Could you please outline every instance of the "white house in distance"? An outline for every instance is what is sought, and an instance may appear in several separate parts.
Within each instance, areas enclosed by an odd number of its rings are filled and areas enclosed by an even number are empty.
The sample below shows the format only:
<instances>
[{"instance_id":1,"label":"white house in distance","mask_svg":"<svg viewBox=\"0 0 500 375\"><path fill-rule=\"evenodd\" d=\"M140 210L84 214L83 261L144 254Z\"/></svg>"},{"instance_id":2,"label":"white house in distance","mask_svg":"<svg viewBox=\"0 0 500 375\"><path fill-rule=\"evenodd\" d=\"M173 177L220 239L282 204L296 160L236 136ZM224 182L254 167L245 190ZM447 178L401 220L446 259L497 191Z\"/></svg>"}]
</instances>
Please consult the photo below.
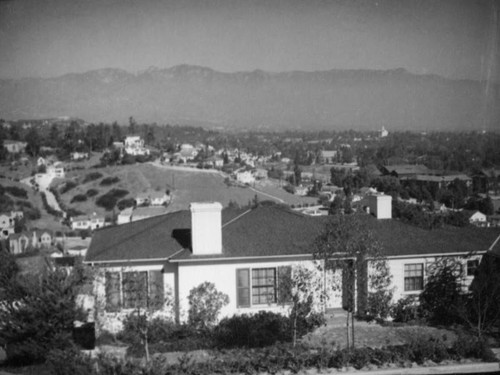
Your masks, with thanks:
<instances>
[{"instance_id":1,"label":"white house in distance","mask_svg":"<svg viewBox=\"0 0 500 375\"><path fill-rule=\"evenodd\" d=\"M206 203L192 203L189 211L178 211L118 226L103 228L95 232L85 259L86 263L102 269L100 275L96 280L94 294L106 307L101 317L109 330L120 330L120 319L131 310L133 297L125 285L131 277L139 278L141 287L151 298L161 296L166 303L159 308L159 312L185 321L189 306L187 298L191 289L206 281L214 283L216 288L229 296L230 303L221 310L222 317L245 313L254 313L260 310L284 311L276 302L281 275L296 264L313 266L313 242L331 216L307 216L279 206L260 206L246 211L225 209L217 202ZM441 257L456 257L462 262L470 281L481 256L500 235L500 229L470 227L464 228L449 227L429 231L388 218L380 219L368 214L360 214L361 224L367 227L381 245L393 278L394 300L420 293L425 284L428 266ZM344 284L340 291L329 290L329 299L324 308L342 307L346 289ZM390 199L382 198L376 202L375 209L383 211L377 217L385 217L391 203ZM324 276L342 278L339 271Z\"/></svg>"},{"instance_id":2,"label":"white house in distance","mask_svg":"<svg viewBox=\"0 0 500 375\"><path fill-rule=\"evenodd\" d=\"M127 154L136 156L139 155L149 155L150 151L146 148L144 146L144 140L142 140L140 136L133 135L135 136L127 136L124 141L124 149Z\"/></svg>"},{"instance_id":3,"label":"white house in distance","mask_svg":"<svg viewBox=\"0 0 500 375\"><path fill-rule=\"evenodd\" d=\"M12 254L20 254L30 250L43 248L47 248L53 245L53 239L54 237L51 231L45 230L35 230L27 232L16 233L9 236L9 249Z\"/></svg>"},{"instance_id":4,"label":"white house in distance","mask_svg":"<svg viewBox=\"0 0 500 375\"><path fill-rule=\"evenodd\" d=\"M15 232L15 222L17 218L22 219L23 217L23 211L11 211L8 213L0 213L0 239L4 239L8 237Z\"/></svg>"},{"instance_id":5,"label":"white house in distance","mask_svg":"<svg viewBox=\"0 0 500 375\"><path fill-rule=\"evenodd\" d=\"M83 215L70 218L71 226L72 230L95 230L101 228L105 226L105 217L101 215L94 214L90 215Z\"/></svg>"}]
</instances>

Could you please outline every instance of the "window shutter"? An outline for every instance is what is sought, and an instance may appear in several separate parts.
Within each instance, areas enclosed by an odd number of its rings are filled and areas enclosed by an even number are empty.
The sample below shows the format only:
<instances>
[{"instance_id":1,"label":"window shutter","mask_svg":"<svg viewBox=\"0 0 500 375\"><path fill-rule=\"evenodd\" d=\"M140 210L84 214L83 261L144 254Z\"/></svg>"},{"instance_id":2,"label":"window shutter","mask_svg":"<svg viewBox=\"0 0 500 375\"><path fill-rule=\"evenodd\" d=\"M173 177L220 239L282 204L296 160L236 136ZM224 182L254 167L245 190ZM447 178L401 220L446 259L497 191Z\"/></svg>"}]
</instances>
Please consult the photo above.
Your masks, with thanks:
<instances>
[{"instance_id":1,"label":"window shutter","mask_svg":"<svg viewBox=\"0 0 500 375\"><path fill-rule=\"evenodd\" d=\"M292 270L291 266L282 266L278 268L278 303L292 303Z\"/></svg>"},{"instance_id":2,"label":"window shutter","mask_svg":"<svg viewBox=\"0 0 500 375\"><path fill-rule=\"evenodd\" d=\"M105 272L105 288L106 304L105 309L109 312L114 312L119 311L121 306L120 299L120 272Z\"/></svg>"},{"instance_id":3,"label":"window shutter","mask_svg":"<svg viewBox=\"0 0 500 375\"><path fill-rule=\"evenodd\" d=\"M250 269L237 269L236 271L237 303L237 307L250 307Z\"/></svg>"},{"instance_id":4,"label":"window shutter","mask_svg":"<svg viewBox=\"0 0 500 375\"><path fill-rule=\"evenodd\" d=\"M164 301L164 283L163 274L161 270L155 270L153 271L149 271L149 307L155 310L162 309Z\"/></svg>"}]
</instances>

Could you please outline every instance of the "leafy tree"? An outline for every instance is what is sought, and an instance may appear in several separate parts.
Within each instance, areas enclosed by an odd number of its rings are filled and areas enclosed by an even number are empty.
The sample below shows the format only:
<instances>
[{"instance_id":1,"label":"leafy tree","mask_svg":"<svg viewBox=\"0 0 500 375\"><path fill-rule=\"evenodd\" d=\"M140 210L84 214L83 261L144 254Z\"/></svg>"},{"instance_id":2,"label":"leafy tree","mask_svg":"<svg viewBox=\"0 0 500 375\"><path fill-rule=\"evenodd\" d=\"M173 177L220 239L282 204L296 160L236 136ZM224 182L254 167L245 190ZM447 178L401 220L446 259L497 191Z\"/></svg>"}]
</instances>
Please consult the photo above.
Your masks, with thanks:
<instances>
[{"instance_id":1,"label":"leafy tree","mask_svg":"<svg viewBox=\"0 0 500 375\"><path fill-rule=\"evenodd\" d=\"M217 321L221 309L229 303L229 297L224 293L217 291L214 284L209 282L205 282L190 290L188 298L189 304L188 317L189 323L195 327L202 329L213 327Z\"/></svg>"}]
</instances>

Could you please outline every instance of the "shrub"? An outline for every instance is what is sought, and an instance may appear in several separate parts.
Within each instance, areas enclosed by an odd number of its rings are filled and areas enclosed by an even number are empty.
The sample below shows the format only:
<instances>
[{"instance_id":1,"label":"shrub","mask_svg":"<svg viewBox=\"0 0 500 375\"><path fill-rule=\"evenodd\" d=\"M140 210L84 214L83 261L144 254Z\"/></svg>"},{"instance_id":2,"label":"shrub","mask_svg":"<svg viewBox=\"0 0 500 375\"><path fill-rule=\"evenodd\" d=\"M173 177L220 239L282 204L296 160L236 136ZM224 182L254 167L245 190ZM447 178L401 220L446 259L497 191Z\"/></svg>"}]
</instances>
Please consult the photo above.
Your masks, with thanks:
<instances>
[{"instance_id":1,"label":"shrub","mask_svg":"<svg viewBox=\"0 0 500 375\"><path fill-rule=\"evenodd\" d=\"M284 342L292 340L289 318L279 314L265 311L260 311L253 315L244 314L223 319L216 328L214 334L214 338L218 346L222 348L244 347L251 348L257 348L271 345L277 342Z\"/></svg>"},{"instance_id":2,"label":"shrub","mask_svg":"<svg viewBox=\"0 0 500 375\"><path fill-rule=\"evenodd\" d=\"M96 199L96 205L97 205L104 208L109 211L113 209L113 208L116 204L118 200L119 199L125 196L129 193L128 191L121 189L113 189L106 193L107 194L102 195Z\"/></svg>"},{"instance_id":3,"label":"shrub","mask_svg":"<svg viewBox=\"0 0 500 375\"><path fill-rule=\"evenodd\" d=\"M87 197L89 197L89 198L97 195L100 192L96 189L88 189L86 193Z\"/></svg>"},{"instance_id":4,"label":"shrub","mask_svg":"<svg viewBox=\"0 0 500 375\"><path fill-rule=\"evenodd\" d=\"M395 305L391 307L391 316L395 322L406 323L412 321L417 321L421 318L420 311L418 302L417 297L410 295L409 296L399 299Z\"/></svg>"},{"instance_id":5,"label":"shrub","mask_svg":"<svg viewBox=\"0 0 500 375\"><path fill-rule=\"evenodd\" d=\"M70 203L79 202L83 202L87 200L87 195L83 194L77 194L79 195L75 195L71 200Z\"/></svg>"},{"instance_id":6,"label":"shrub","mask_svg":"<svg viewBox=\"0 0 500 375\"><path fill-rule=\"evenodd\" d=\"M474 336L460 332L451 349L451 352L455 359L466 358L480 358L486 362L493 362L497 361L496 357L492 351L488 346L485 341Z\"/></svg>"},{"instance_id":7,"label":"shrub","mask_svg":"<svg viewBox=\"0 0 500 375\"><path fill-rule=\"evenodd\" d=\"M49 352L46 363L49 369L51 374L58 375L66 375L70 374L75 375L83 375L94 374L94 360L91 359L90 355L86 355L74 347L70 347L69 349L55 349Z\"/></svg>"},{"instance_id":8,"label":"shrub","mask_svg":"<svg viewBox=\"0 0 500 375\"><path fill-rule=\"evenodd\" d=\"M115 177L109 176L111 177L107 177L101 180L100 185L103 186L108 186L116 183L120 181L121 180L117 177Z\"/></svg>"},{"instance_id":9,"label":"shrub","mask_svg":"<svg viewBox=\"0 0 500 375\"><path fill-rule=\"evenodd\" d=\"M5 189L5 191L14 196L17 198L27 199L28 197L27 191L25 189L15 186L7 186L3 189Z\"/></svg>"},{"instance_id":10,"label":"shrub","mask_svg":"<svg viewBox=\"0 0 500 375\"><path fill-rule=\"evenodd\" d=\"M431 360L437 363L441 362L446 359L449 359L450 357L444 340L438 337L426 335L420 335L416 334L418 335L412 337L409 345L409 349L411 354L410 360L414 361L420 364L427 360Z\"/></svg>"},{"instance_id":11,"label":"shrub","mask_svg":"<svg viewBox=\"0 0 500 375\"><path fill-rule=\"evenodd\" d=\"M129 199L124 199L119 201L117 204L117 206L119 210L123 210L129 207L134 207L135 205L135 199L133 198L127 198Z\"/></svg>"},{"instance_id":12,"label":"shrub","mask_svg":"<svg viewBox=\"0 0 500 375\"><path fill-rule=\"evenodd\" d=\"M189 305L188 315L189 323L195 327L203 329L205 328L212 327L216 322L221 309L229 303L229 297L224 293L217 291L214 284L209 282L205 282L194 288L191 289L188 297Z\"/></svg>"},{"instance_id":13,"label":"shrub","mask_svg":"<svg viewBox=\"0 0 500 375\"><path fill-rule=\"evenodd\" d=\"M388 293L388 291L380 290L375 292L368 294L367 305L367 309L366 314L368 319L376 319L385 320L389 316L391 311L391 307L392 293Z\"/></svg>"},{"instance_id":14,"label":"shrub","mask_svg":"<svg viewBox=\"0 0 500 375\"><path fill-rule=\"evenodd\" d=\"M99 172L92 172L88 174L84 177L82 183L85 183L96 180L102 177L103 175Z\"/></svg>"}]
</instances>

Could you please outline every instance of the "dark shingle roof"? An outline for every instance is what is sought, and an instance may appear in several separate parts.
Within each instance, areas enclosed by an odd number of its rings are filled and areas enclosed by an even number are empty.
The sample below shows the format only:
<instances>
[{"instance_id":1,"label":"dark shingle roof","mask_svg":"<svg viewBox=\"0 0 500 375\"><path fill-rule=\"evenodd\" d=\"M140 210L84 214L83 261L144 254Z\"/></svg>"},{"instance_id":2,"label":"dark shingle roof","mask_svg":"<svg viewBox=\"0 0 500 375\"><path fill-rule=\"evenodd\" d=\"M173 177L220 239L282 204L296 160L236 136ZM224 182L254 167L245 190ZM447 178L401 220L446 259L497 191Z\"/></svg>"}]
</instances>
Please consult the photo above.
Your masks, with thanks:
<instances>
[{"instance_id":1,"label":"dark shingle roof","mask_svg":"<svg viewBox=\"0 0 500 375\"><path fill-rule=\"evenodd\" d=\"M312 244L330 217L313 217L301 214L279 206L261 206L246 212L241 211L223 210L222 219L223 226L222 233L223 251L222 255L193 256L190 249L191 224L189 211L180 211L118 226L104 228L96 231L86 256L86 262L98 261L164 259L172 257L174 261L222 258L261 257L311 254ZM462 228L450 227L429 231L394 220L378 220L369 215L361 215L362 224L372 231L387 256L403 256L445 253L462 253L487 250L500 234L500 229L469 227Z\"/></svg>"}]
</instances>

